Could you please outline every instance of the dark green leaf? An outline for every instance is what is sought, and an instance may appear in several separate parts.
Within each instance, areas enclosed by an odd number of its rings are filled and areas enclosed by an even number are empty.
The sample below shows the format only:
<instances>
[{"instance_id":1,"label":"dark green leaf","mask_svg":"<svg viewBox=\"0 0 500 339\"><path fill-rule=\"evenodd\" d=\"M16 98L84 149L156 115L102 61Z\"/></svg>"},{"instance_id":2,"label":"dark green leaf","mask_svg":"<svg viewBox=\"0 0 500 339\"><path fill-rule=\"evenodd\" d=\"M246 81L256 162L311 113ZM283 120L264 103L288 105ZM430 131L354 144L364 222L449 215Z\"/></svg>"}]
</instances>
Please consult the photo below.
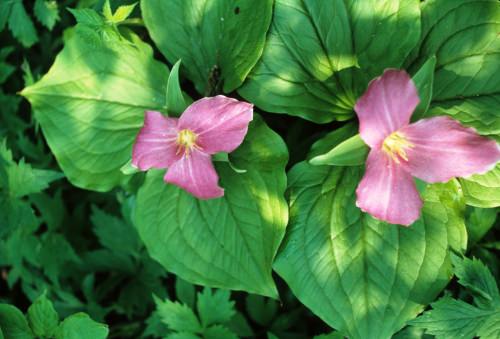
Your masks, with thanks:
<instances>
[{"instance_id":1,"label":"dark green leaf","mask_svg":"<svg viewBox=\"0 0 500 339\"><path fill-rule=\"evenodd\" d=\"M158 313L163 322L169 327L169 329L181 332L199 333L202 329L201 325L193 310L186 305L171 301L167 299L166 301L156 300L157 310Z\"/></svg>"},{"instance_id":2,"label":"dark green leaf","mask_svg":"<svg viewBox=\"0 0 500 339\"><path fill-rule=\"evenodd\" d=\"M179 116L188 106L184 98L182 91L180 87L179 78L179 68L181 64L181 60L178 60L173 66L168 79L167 88L167 92L166 105L170 116Z\"/></svg>"},{"instance_id":3,"label":"dark green leaf","mask_svg":"<svg viewBox=\"0 0 500 339\"><path fill-rule=\"evenodd\" d=\"M59 12L56 0L35 0L34 13L37 19L46 27L50 30L52 30L55 24L59 19Z\"/></svg>"},{"instance_id":4,"label":"dark green leaf","mask_svg":"<svg viewBox=\"0 0 500 339\"><path fill-rule=\"evenodd\" d=\"M235 312L235 305L233 301L230 301L230 295L229 291L219 290L212 291L210 288L204 288L203 292L197 294L197 308L203 327L205 328L211 325L218 324L224 324L230 321Z\"/></svg>"},{"instance_id":5,"label":"dark green leaf","mask_svg":"<svg viewBox=\"0 0 500 339\"><path fill-rule=\"evenodd\" d=\"M10 11L8 22L9 29L10 29L14 37L19 40L24 47L30 47L39 40L35 28L31 19L28 15L22 2L22 0L11 0L12 5Z\"/></svg>"},{"instance_id":6,"label":"dark green leaf","mask_svg":"<svg viewBox=\"0 0 500 339\"><path fill-rule=\"evenodd\" d=\"M4 339L33 339L35 338L31 330L25 317L20 310L13 306L6 304L0 304L0 327L3 333Z\"/></svg>"},{"instance_id":7,"label":"dark green leaf","mask_svg":"<svg viewBox=\"0 0 500 339\"><path fill-rule=\"evenodd\" d=\"M420 100L419 104L416 108L412 115L412 121L416 121L422 118L425 114L429 106L432 99L433 88L434 74L436 62L436 56L431 56L413 77L413 80L417 88Z\"/></svg>"}]
</instances>

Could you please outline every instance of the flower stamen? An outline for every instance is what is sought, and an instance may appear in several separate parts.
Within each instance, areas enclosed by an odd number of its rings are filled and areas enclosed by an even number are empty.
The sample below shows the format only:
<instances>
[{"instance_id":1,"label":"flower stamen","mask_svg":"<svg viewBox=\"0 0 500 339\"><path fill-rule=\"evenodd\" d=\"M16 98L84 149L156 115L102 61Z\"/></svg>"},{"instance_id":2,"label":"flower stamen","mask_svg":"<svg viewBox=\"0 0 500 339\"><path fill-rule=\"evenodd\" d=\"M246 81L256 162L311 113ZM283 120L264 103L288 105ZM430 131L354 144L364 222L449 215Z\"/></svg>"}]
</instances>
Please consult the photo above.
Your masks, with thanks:
<instances>
[{"instance_id":1,"label":"flower stamen","mask_svg":"<svg viewBox=\"0 0 500 339\"><path fill-rule=\"evenodd\" d=\"M189 156L190 152L194 149L193 148L199 149L199 147L196 143L198 136L197 134L192 131L188 129L184 129L180 131L179 130L177 137L177 141L178 147L177 154L180 154L182 152L187 156Z\"/></svg>"},{"instance_id":2,"label":"flower stamen","mask_svg":"<svg viewBox=\"0 0 500 339\"><path fill-rule=\"evenodd\" d=\"M408 161L407 152L406 154L407 149L415 147L411 142L410 143L407 139L401 132L395 132L391 133L388 137L386 137L382 145L382 150L394 160L398 165L400 162L400 158L404 160L404 161Z\"/></svg>"}]
</instances>

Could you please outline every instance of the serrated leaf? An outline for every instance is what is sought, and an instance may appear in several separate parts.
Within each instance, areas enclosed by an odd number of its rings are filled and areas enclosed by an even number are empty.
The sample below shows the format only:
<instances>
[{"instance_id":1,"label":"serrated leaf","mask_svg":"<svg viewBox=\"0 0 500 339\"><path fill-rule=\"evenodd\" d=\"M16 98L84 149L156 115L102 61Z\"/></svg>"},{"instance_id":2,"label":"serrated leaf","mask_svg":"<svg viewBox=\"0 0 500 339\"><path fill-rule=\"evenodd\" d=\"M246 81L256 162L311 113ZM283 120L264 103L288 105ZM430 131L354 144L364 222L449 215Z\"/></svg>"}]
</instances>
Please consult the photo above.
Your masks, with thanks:
<instances>
[{"instance_id":1,"label":"serrated leaf","mask_svg":"<svg viewBox=\"0 0 500 339\"><path fill-rule=\"evenodd\" d=\"M161 51L172 64L181 58L188 78L193 81L198 92L207 96L215 94L222 90L227 93L239 87L261 55L266 35L271 19L273 0L254 1L250 0L231 0L221 1L199 0L172 0L167 2L159 0L143 0L140 4L145 24L153 40Z\"/></svg>"},{"instance_id":2,"label":"serrated leaf","mask_svg":"<svg viewBox=\"0 0 500 339\"><path fill-rule=\"evenodd\" d=\"M97 32L89 30L95 39L90 40L76 32L74 37L70 39L47 74L37 83L24 89L21 93L31 102L35 117L40 124L48 143L60 166L70 181L76 186L101 191L107 191L131 178L121 173L120 169L131 157L131 152L135 137L143 123L145 110L161 110L165 103L165 89L168 70L165 66L154 60L150 47L138 40L133 44L127 41L115 41L106 45Z\"/></svg>"},{"instance_id":3,"label":"serrated leaf","mask_svg":"<svg viewBox=\"0 0 500 339\"><path fill-rule=\"evenodd\" d=\"M11 6L10 11L8 19L8 25L14 37L25 47L30 47L39 40L35 28L31 19L28 15L22 2L22 0L11 0Z\"/></svg>"},{"instance_id":4,"label":"serrated leaf","mask_svg":"<svg viewBox=\"0 0 500 339\"><path fill-rule=\"evenodd\" d=\"M55 0L35 0L34 13L37 19L46 27L50 30L52 30L56 22L60 19L59 14L57 3Z\"/></svg>"},{"instance_id":5,"label":"serrated leaf","mask_svg":"<svg viewBox=\"0 0 500 339\"><path fill-rule=\"evenodd\" d=\"M6 304L0 304L0 328L2 331L5 339L33 339L35 338L31 330L25 317L20 310L13 306Z\"/></svg>"},{"instance_id":6,"label":"serrated leaf","mask_svg":"<svg viewBox=\"0 0 500 339\"><path fill-rule=\"evenodd\" d=\"M167 339L200 339L200 337L192 333L186 332L182 332L180 333L173 333L169 334L164 338Z\"/></svg>"},{"instance_id":7,"label":"serrated leaf","mask_svg":"<svg viewBox=\"0 0 500 339\"><path fill-rule=\"evenodd\" d=\"M158 300L156 301L157 309L158 314L164 323L172 330L179 332L199 333L202 329L201 325L193 310L186 305L177 302L173 302L168 299L164 301Z\"/></svg>"},{"instance_id":8,"label":"serrated leaf","mask_svg":"<svg viewBox=\"0 0 500 339\"><path fill-rule=\"evenodd\" d=\"M274 16L262 58L250 74L246 82L238 91L246 99L268 112L288 114L301 117L317 123L325 123L334 120L347 120L353 116L353 107L358 96L364 91L369 80L378 75L386 68L391 67L399 68L410 51L417 44L420 34L420 18L419 1L413 0L353 1L275 0Z\"/></svg>"},{"instance_id":9,"label":"serrated leaf","mask_svg":"<svg viewBox=\"0 0 500 339\"><path fill-rule=\"evenodd\" d=\"M127 5L123 5L118 7L112 17L112 22L116 24L121 22L128 18L134 10L137 3L132 3L134 4Z\"/></svg>"},{"instance_id":10,"label":"serrated leaf","mask_svg":"<svg viewBox=\"0 0 500 339\"><path fill-rule=\"evenodd\" d=\"M425 328L427 333L437 336L439 339L470 338L477 336L485 321L491 318L498 318L500 315L500 311L488 310L482 310L466 303L460 300L456 300L450 297L444 297L432 304L432 310L426 312L421 316L416 319L409 322L409 325Z\"/></svg>"},{"instance_id":11,"label":"serrated leaf","mask_svg":"<svg viewBox=\"0 0 500 339\"><path fill-rule=\"evenodd\" d=\"M215 325L208 328L203 331L203 335L204 339L238 339L238 336L225 327L220 325Z\"/></svg>"},{"instance_id":12,"label":"serrated leaf","mask_svg":"<svg viewBox=\"0 0 500 339\"><path fill-rule=\"evenodd\" d=\"M458 282L463 286L471 290L475 296L475 303L479 306L486 307L490 307L495 304L500 306L500 294L494 277L487 267L480 261L474 258L472 260L467 258L462 259L456 256L453 256L454 272L458 278Z\"/></svg>"},{"instance_id":13,"label":"serrated leaf","mask_svg":"<svg viewBox=\"0 0 500 339\"><path fill-rule=\"evenodd\" d=\"M109 331L108 327L104 324L98 323L91 319L87 314L81 313L77 313L66 318L59 326L55 335L55 339L103 339L107 338Z\"/></svg>"},{"instance_id":14,"label":"serrated leaf","mask_svg":"<svg viewBox=\"0 0 500 339\"><path fill-rule=\"evenodd\" d=\"M235 313L235 305L234 301L230 301L230 291L218 290L213 291L209 288L203 288L205 289L197 294L197 308L203 327L208 327L211 325L228 323Z\"/></svg>"},{"instance_id":15,"label":"serrated leaf","mask_svg":"<svg viewBox=\"0 0 500 339\"><path fill-rule=\"evenodd\" d=\"M77 23L92 26L102 26L105 24L102 16L94 10L86 8L80 9L75 9L67 8L70 12L75 18L77 22Z\"/></svg>"},{"instance_id":16,"label":"serrated leaf","mask_svg":"<svg viewBox=\"0 0 500 339\"><path fill-rule=\"evenodd\" d=\"M34 301L32 305L28 309L27 315L30 326L36 336L43 337L52 337L59 323L59 315L55 310L51 302L47 298L44 293Z\"/></svg>"},{"instance_id":17,"label":"serrated leaf","mask_svg":"<svg viewBox=\"0 0 500 339\"><path fill-rule=\"evenodd\" d=\"M354 167L334 167L312 166L301 162L289 172L290 220L287 236L274 266L279 275L283 277L299 300L328 324L351 338L387 338L402 328L406 321L417 315L446 285L451 275L448 247L462 250L466 244L466 234L462 216L464 205L456 182L430 186L425 191L422 218L408 228L383 223L361 212L355 205L355 190L361 178L362 169Z\"/></svg>"},{"instance_id":18,"label":"serrated leaf","mask_svg":"<svg viewBox=\"0 0 500 339\"><path fill-rule=\"evenodd\" d=\"M166 99L166 103L169 115L174 116L179 116L188 106L184 98L182 91L180 87L179 78L179 68L181 64L181 60L178 60L174 65L171 70L168 80L167 87Z\"/></svg>"},{"instance_id":19,"label":"serrated leaf","mask_svg":"<svg viewBox=\"0 0 500 339\"><path fill-rule=\"evenodd\" d=\"M259 116L255 115L244 142L230 157L237 167L248 169L244 174L235 173L226 163L215 163L221 185L226 190L223 198L208 200L198 200L175 186L165 184L162 178L164 171L150 171L146 177L144 185L139 189L135 213L135 224L143 241L151 256L159 262L169 271L192 283L213 287L246 291L276 297L277 293L271 274L271 265L282 238L287 220L287 210L284 199L284 192L286 179L284 171L288 156L286 147L281 138L268 128Z\"/></svg>"}]
</instances>

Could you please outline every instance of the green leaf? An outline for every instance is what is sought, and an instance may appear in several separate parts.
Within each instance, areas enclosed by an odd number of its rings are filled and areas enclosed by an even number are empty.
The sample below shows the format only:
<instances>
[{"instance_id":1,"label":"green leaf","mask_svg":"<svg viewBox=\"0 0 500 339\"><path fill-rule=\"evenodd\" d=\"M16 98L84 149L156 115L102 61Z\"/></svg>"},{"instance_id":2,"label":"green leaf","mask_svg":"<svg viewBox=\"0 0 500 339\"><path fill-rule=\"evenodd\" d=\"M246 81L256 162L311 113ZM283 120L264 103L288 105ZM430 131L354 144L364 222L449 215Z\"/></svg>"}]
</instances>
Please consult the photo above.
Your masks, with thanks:
<instances>
[{"instance_id":1,"label":"green leaf","mask_svg":"<svg viewBox=\"0 0 500 339\"><path fill-rule=\"evenodd\" d=\"M432 98L434 76L434 72L436 63L436 57L432 55L412 78L417 88L420 100L419 104L416 108L412 115L412 121L416 121L422 118L428 109Z\"/></svg>"},{"instance_id":2,"label":"green leaf","mask_svg":"<svg viewBox=\"0 0 500 339\"><path fill-rule=\"evenodd\" d=\"M182 332L199 333L202 329L201 325L193 310L186 305L171 301L167 299L166 301L156 300L157 310L159 315L162 320L170 329L175 331Z\"/></svg>"},{"instance_id":3,"label":"green leaf","mask_svg":"<svg viewBox=\"0 0 500 339\"><path fill-rule=\"evenodd\" d=\"M468 247L470 248L483 238L494 225L497 218L498 210L496 209L470 207L470 205L467 209L466 218L466 223L468 234L469 242Z\"/></svg>"},{"instance_id":4,"label":"green leaf","mask_svg":"<svg viewBox=\"0 0 500 339\"><path fill-rule=\"evenodd\" d=\"M77 22L77 23L86 25L91 26L103 26L104 24L104 20L102 16L94 10L86 8L80 9L75 9L67 8L70 12L75 18Z\"/></svg>"},{"instance_id":5,"label":"green leaf","mask_svg":"<svg viewBox=\"0 0 500 339\"><path fill-rule=\"evenodd\" d=\"M454 271L460 284L473 292L475 296L474 302L478 305L484 307L489 307L493 304L500 306L500 294L495 279L490 271L481 261L474 258L472 260L467 258L462 259L454 255L453 258Z\"/></svg>"},{"instance_id":6,"label":"green leaf","mask_svg":"<svg viewBox=\"0 0 500 339\"><path fill-rule=\"evenodd\" d=\"M178 277L176 278L175 287L176 295L179 300L184 304L188 305L193 310L195 306L196 292L195 286Z\"/></svg>"},{"instance_id":7,"label":"green leaf","mask_svg":"<svg viewBox=\"0 0 500 339\"><path fill-rule=\"evenodd\" d=\"M50 300L49 301L44 293L34 301L32 305L29 308L27 314L28 318L31 328L36 336L43 337L52 337L56 330L59 323L59 318L58 314L55 310Z\"/></svg>"},{"instance_id":8,"label":"green leaf","mask_svg":"<svg viewBox=\"0 0 500 339\"><path fill-rule=\"evenodd\" d=\"M208 328L204 330L203 335L204 339L238 339L238 336L225 327L220 325L216 325Z\"/></svg>"},{"instance_id":9,"label":"green leaf","mask_svg":"<svg viewBox=\"0 0 500 339\"><path fill-rule=\"evenodd\" d=\"M169 76L167 85L166 104L170 116L180 116L181 114L188 106L184 98L182 91L180 87L179 78L179 68L182 60L178 60L173 66Z\"/></svg>"},{"instance_id":10,"label":"green leaf","mask_svg":"<svg viewBox=\"0 0 500 339\"><path fill-rule=\"evenodd\" d=\"M243 144L230 156L235 165L248 171L242 174L236 173L225 163L215 163L221 186L225 188L225 194L223 198L207 200L198 200L175 186L163 182L163 171L150 171L146 177L144 185L139 189L135 213L135 224L150 255L159 262L169 271L192 283L213 287L237 290L277 297L277 293L271 274L271 266L287 225L288 210L283 196L286 185L285 167L288 157L287 149L280 137L267 127L259 116L255 115Z\"/></svg>"},{"instance_id":11,"label":"green leaf","mask_svg":"<svg viewBox=\"0 0 500 339\"><path fill-rule=\"evenodd\" d=\"M180 333L174 333L170 334L165 337L167 339L200 339L200 337L194 334L187 332L182 332Z\"/></svg>"},{"instance_id":12,"label":"green leaf","mask_svg":"<svg viewBox=\"0 0 500 339\"><path fill-rule=\"evenodd\" d=\"M251 319L261 326L265 326L269 325L276 315L278 310L278 305L276 301L271 299L267 299L263 297L256 295L248 295L246 298L246 312L250 315Z\"/></svg>"},{"instance_id":13,"label":"green leaf","mask_svg":"<svg viewBox=\"0 0 500 339\"><path fill-rule=\"evenodd\" d=\"M344 141L325 154L312 158L309 162L313 165L323 165L346 166L356 166L364 164L369 151L369 147L364 142L358 133L352 137Z\"/></svg>"},{"instance_id":14,"label":"green leaf","mask_svg":"<svg viewBox=\"0 0 500 339\"><path fill-rule=\"evenodd\" d=\"M485 174L479 175L474 175L466 179L460 179L462 187L467 204L478 207L487 208L497 207L500 206L500 164L497 164L494 169Z\"/></svg>"},{"instance_id":15,"label":"green leaf","mask_svg":"<svg viewBox=\"0 0 500 339\"><path fill-rule=\"evenodd\" d=\"M138 3L134 3L132 4L119 6L113 15L111 21L116 24L122 22L129 17L135 8L136 4Z\"/></svg>"},{"instance_id":16,"label":"green leaf","mask_svg":"<svg viewBox=\"0 0 500 339\"><path fill-rule=\"evenodd\" d=\"M50 30L52 30L56 22L60 19L59 14L57 3L55 0L35 0L34 13L37 19L46 27Z\"/></svg>"},{"instance_id":17,"label":"green leaf","mask_svg":"<svg viewBox=\"0 0 500 339\"><path fill-rule=\"evenodd\" d=\"M37 83L24 89L21 94L29 100L46 139L60 166L70 181L78 187L100 191L107 191L131 178L121 173L120 168L130 160L132 147L136 136L143 123L145 110L161 110L165 104L166 80L168 76L168 69L160 63L154 60L151 48L137 39L135 44L125 40L104 43L97 32L89 30L95 39L91 41L77 32L68 42L47 74Z\"/></svg>"},{"instance_id":18,"label":"green leaf","mask_svg":"<svg viewBox=\"0 0 500 339\"><path fill-rule=\"evenodd\" d=\"M2 331L5 339L33 339L35 338L31 330L25 317L20 310L13 306L6 304L0 304L0 328Z\"/></svg>"},{"instance_id":19,"label":"green leaf","mask_svg":"<svg viewBox=\"0 0 500 339\"><path fill-rule=\"evenodd\" d=\"M25 47L30 47L39 40L35 28L31 19L28 15L21 0L11 0L11 7L9 16L8 21L8 25L14 37Z\"/></svg>"},{"instance_id":20,"label":"green leaf","mask_svg":"<svg viewBox=\"0 0 500 339\"><path fill-rule=\"evenodd\" d=\"M421 218L408 228L383 223L360 211L355 204L355 190L363 173L362 169L355 167L340 167L312 166L304 162L296 165L289 173L289 188L290 220L286 238L274 266L279 275L284 278L298 299L328 324L351 338L388 338L404 326L406 321L416 316L446 285L451 275L451 267L448 248L463 250L466 245L466 235L463 217L464 203L456 181L429 186L423 195L424 205Z\"/></svg>"},{"instance_id":21,"label":"green leaf","mask_svg":"<svg viewBox=\"0 0 500 339\"><path fill-rule=\"evenodd\" d=\"M366 88L368 81L389 67L399 68L412 48L417 44L420 34L420 19L419 0L339 1L291 0L276 0L273 19L262 58L250 74L246 82L238 91L245 98L268 112L289 114L319 123L350 119L353 114L353 107L358 97Z\"/></svg>"},{"instance_id":22,"label":"green leaf","mask_svg":"<svg viewBox=\"0 0 500 339\"><path fill-rule=\"evenodd\" d=\"M422 13L424 25L419 55L415 65L423 64L430 56L436 55L436 67L434 79L433 101L440 101L482 95L498 94L500 90L500 78L492 76L500 66L500 42L498 38L498 32L500 25L500 7L497 1L462 1L449 2L437 1L430 1L422 6Z\"/></svg>"},{"instance_id":23,"label":"green leaf","mask_svg":"<svg viewBox=\"0 0 500 339\"><path fill-rule=\"evenodd\" d=\"M207 95L217 94L223 87L224 92L228 93L239 87L259 58L263 49L267 30L271 21L273 0L254 1L250 0L229 0L221 1L199 0L171 0L167 2L160 0L143 0L140 4L145 24L153 40L161 51L172 64L182 58L187 77L193 81L198 92Z\"/></svg>"},{"instance_id":24,"label":"green leaf","mask_svg":"<svg viewBox=\"0 0 500 339\"><path fill-rule=\"evenodd\" d=\"M460 300L456 300L450 297L444 297L432 304L432 310L426 312L421 316L416 319L409 322L412 326L426 328L426 333L434 335L441 339L468 338L476 337L487 320L494 318L498 319L500 315L500 311L484 310L475 307ZM492 336L487 338L494 338L497 336ZM496 333L500 332L497 327Z\"/></svg>"},{"instance_id":25,"label":"green leaf","mask_svg":"<svg viewBox=\"0 0 500 339\"><path fill-rule=\"evenodd\" d=\"M91 319L87 314L81 313L77 313L66 318L59 326L55 335L55 339L103 339L107 338L109 331L108 327L104 324L98 323Z\"/></svg>"},{"instance_id":26,"label":"green leaf","mask_svg":"<svg viewBox=\"0 0 500 339\"><path fill-rule=\"evenodd\" d=\"M197 308L203 327L207 327L216 324L223 324L229 322L235 313L235 303L230 300L230 291L216 290L214 292L209 288L204 288L203 292L197 294Z\"/></svg>"}]
</instances>

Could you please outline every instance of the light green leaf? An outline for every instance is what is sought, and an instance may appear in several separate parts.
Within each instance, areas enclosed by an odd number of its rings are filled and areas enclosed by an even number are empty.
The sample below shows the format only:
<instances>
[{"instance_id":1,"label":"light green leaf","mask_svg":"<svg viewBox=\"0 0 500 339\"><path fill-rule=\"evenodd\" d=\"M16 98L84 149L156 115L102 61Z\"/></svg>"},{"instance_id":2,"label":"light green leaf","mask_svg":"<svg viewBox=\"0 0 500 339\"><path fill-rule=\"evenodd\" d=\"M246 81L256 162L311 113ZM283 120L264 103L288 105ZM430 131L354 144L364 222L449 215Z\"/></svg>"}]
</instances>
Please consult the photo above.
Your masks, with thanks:
<instances>
[{"instance_id":1,"label":"light green leaf","mask_svg":"<svg viewBox=\"0 0 500 339\"><path fill-rule=\"evenodd\" d=\"M286 147L280 137L267 127L260 117L255 115L244 142L230 157L237 167L248 169L244 174L235 173L226 163L215 163L221 186L226 190L223 198L208 200L198 200L175 186L162 182L163 171L150 171L146 177L145 183L138 192L135 216L135 224L151 256L158 261L168 270L190 282L207 286L246 291L269 296L277 297L277 293L271 274L271 265L283 236L288 216L288 210L283 196L286 184L285 167L288 156Z\"/></svg>"},{"instance_id":2,"label":"light green leaf","mask_svg":"<svg viewBox=\"0 0 500 339\"><path fill-rule=\"evenodd\" d=\"M66 318L59 326L56 332L55 339L106 339L110 331L106 325L98 323L91 319L87 314L81 313L77 313Z\"/></svg>"},{"instance_id":3,"label":"light green leaf","mask_svg":"<svg viewBox=\"0 0 500 339\"><path fill-rule=\"evenodd\" d=\"M51 31L55 24L60 18L57 3L55 0L35 0L34 13L37 19L46 27Z\"/></svg>"},{"instance_id":4,"label":"light green leaf","mask_svg":"<svg viewBox=\"0 0 500 339\"><path fill-rule=\"evenodd\" d=\"M184 98L182 91L180 87L179 78L179 68L181 64L181 60L178 60L173 66L169 76L167 86L166 103L169 115L178 117L188 106Z\"/></svg>"},{"instance_id":5,"label":"light green leaf","mask_svg":"<svg viewBox=\"0 0 500 339\"><path fill-rule=\"evenodd\" d=\"M25 317L20 310L13 306L6 304L0 304L0 328L2 331L5 339L34 339L35 337L32 332Z\"/></svg>"},{"instance_id":6,"label":"light green leaf","mask_svg":"<svg viewBox=\"0 0 500 339\"><path fill-rule=\"evenodd\" d=\"M353 107L359 95L364 91L369 80L378 75L387 67L399 68L411 50L418 41L420 33L420 21L419 0L329 1L301 0L276 0L273 20L262 58L250 74L246 82L238 91L241 95L261 108L269 112L290 114L319 123L350 119L353 114Z\"/></svg>"},{"instance_id":7,"label":"light green leaf","mask_svg":"<svg viewBox=\"0 0 500 339\"><path fill-rule=\"evenodd\" d=\"M44 293L34 301L32 305L29 308L27 314L30 325L35 335L42 337L52 337L59 323L59 318L58 314L55 310L50 300L49 301Z\"/></svg>"},{"instance_id":8,"label":"light green leaf","mask_svg":"<svg viewBox=\"0 0 500 339\"><path fill-rule=\"evenodd\" d=\"M337 167L313 166L300 162L289 172L290 222L286 238L274 266L279 275L283 277L299 300L327 323L350 338L388 338L404 326L406 321L416 316L446 285L451 275L451 267L448 248L463 250L466 245L466 234L462 216L464 203L456 182L429 186L422 197L425 201L421 218L408 228L383 223L360 211L355 204L355 190L364 171L356 167Z\"/></svg>"},{"instance_id":9,"label":"light green leaf","mask_svg":"<svg viewBox=\"0 0 500 339\"><path fill-rule=\"evenodd\" d=\"M460 300L456 300L450 297L444 297L432 304L432 310L426 312L421 316L416 319L409 322L412 326L426 328L426 333L434 335L440 339L473 338L477 336L483 325L489 319L494 318L498 319L500 315L500 311L487 310L483 310L468 304ZM496 338L494 336L488 338Z\"/></svg>"},{"instance_id":10,"label":"light green leaf","mask_svg":"<svg viewBox=\"0 0 500 339\"><path fill-rule=\"evenodd\" d=\"M217 94L223 87L224 92L230 92L239 87L262 53L266 34L271 20L273 0L254 1L250 0L227 0L223 1L201 0L172 0L168 1L156 0L142 0L141 7L144 21L153 40L169 61L173 63L181 58L188 78L193 81L198 92L207 95Z\"/></svg>"},{"instance_id":11,"label":"light green leaf","mask_svg":"<svg viewBox=\"0 0 500 339\"><path fill-rule=\"evenodd\" d=\"M47 141L59 164L70 181L78 187L100 191L107 191L131 178L121 173L120 168L131 159L132 146L136 136L143 123L145 110L161 110L165 104L166 81L169 73L167 68L153 59L152 51L149 46L139 41L133 44L125 40L104 43L97 32L90 30L88 34L93 34L96 39L90 40L75 32L75 36L69 40L49 71L39 82L24 89L21 94L31 102L35 117L41 126Z\"/></svg>"},{"instance_id":12,"label":"light green leaf","mask_svg":"<svg viewBox=\"0 0 500 339\"><path fill-rule=\"evenodd\" d=\"M497 207L500 206L500 162L494 169L483 175L474 175L466 179L460 179L462 187L467 204L478 207L487 208Z\"/></svg>"},{"instance_id":13,"label":"light green leaf","mask_svg":"<svg viewBox=\"0 0 500 339\"><path fill-rule=\"evenodd\" d=\"M313 165L324 165L347 166L356 166L364 164L369 151L369 147L364 142L358 133L352 137L344 141L325 154L312 158L309 162Z\"/></svg>"},{"instance_id":14,"label":"light green leaf","mask_svg":"<svg viewBox=\"0 0 500 339\"><path fill-rule=\"evenodd\" d=\"M132 3L134 4L127 5L123 5L118 7L112 17L112 22L116 24L121 22L128 18L134 10L137 3Z\"/></svg>"},{"instance_id":15,"label":"light green leaf","mask_svg":"<svg viewBox=\"0 0 500 339\"><path fill-rule=\"evenodd\" d=\"M197 294L197 309L204 328L216 324L223 324L229 322L235 313L235 303L230 300L230 291L218 290L213 291L209 288L204 288L203 292Z\"/></svg>"},{"instance_id":16,"label":"light green leaf","mask_svg":"<svg viewBox=\"0 0 500 339\"><path fill-rule=\"evenodd\" d=\"M422 118L428 109L432 98L434 75L435 66L436 62L436 57L432 55L412 78L417 88L420 100L419 104L416 108L412 115L412 121L416 121Z\"/></svg>"},{"instance_id":17,"label":"light green leaf","mask_svg":"<svg viewBox=\"0 0 500 339\"><path fill-rule=\"evenodd\" d=\"M31 19L28 15L22 2L22 0L11 0L11 6L8 21L8 25L14 37L25 47L30 47L39 40L35 28Z\"/></svg>"},{"instance_id":18,"label":"light green leaf","mask_svg":"<svg viewBox=\"0 0 500 339\"><path fill-rule=\"evenodd\" d=\"M216 325L208 328L204 330L203 335L204 339L238 339L238 336L225 327L220 325Z\"/></svg>"},{"instance_id":19,"label":"light green leaf","mask_svg":"<svg viewBox=\"0 0 500 339\"><path fill-rule=\"evenodd\" d=\"M193 310L186 305L171 301L167 299L166 301L156 300L157 310L160 317L165 324L172 330L180 332L184 332L199 333L202 329L201 325Z\"/></svg>"}]
</instances>

